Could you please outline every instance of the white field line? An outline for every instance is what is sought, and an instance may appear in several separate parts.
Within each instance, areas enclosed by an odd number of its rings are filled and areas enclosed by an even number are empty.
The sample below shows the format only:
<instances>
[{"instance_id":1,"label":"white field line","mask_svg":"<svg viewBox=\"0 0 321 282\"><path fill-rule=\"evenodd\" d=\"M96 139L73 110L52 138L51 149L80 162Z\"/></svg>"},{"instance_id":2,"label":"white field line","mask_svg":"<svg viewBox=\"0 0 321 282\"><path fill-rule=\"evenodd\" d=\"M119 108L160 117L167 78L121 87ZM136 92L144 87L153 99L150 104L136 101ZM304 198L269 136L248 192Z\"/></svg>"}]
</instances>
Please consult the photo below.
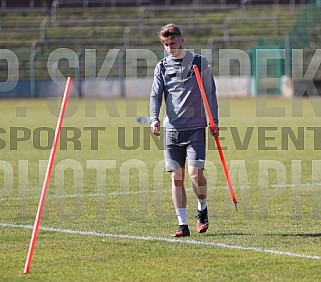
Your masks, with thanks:
<instances>
[{"instance_id":1,"label":"white field line","mask_svg":"<svg viewBox=\"0 0 321 282\"><path fill-rule=\"evenodd\" d=\"M215 242L208 242L186 239L179 239L169 238L150 236L138 236L134 235L118 234L102 233L93 231L89 231L73 230L42 226L40 229L44 231L56 232L61 233L77 235L93 236L98 237L112 238L123 239L138 240L149 241L161 241L171 243L177 243L191 245L195 245L206 246L247 251L277 255L293 257L317 260L321 260L321 256L315 256L284 251L280 251L276 250L266 249L255 247L249 247L237 245L231 245L223 243ZM22 225L14 224L0 223L0 227L13 228L31 229L34 227L30 225Z\"/></svg>"},{"instance_id":2,"label":"white field line","mask_svg":"<svg viewBox=\"0 0 321 282\"><path fill-rule=\"evenodd\" d=\"M100 193L78 194L52 195L48 195L47 198L50 199L71 198L94 197L118 196L127 195L145 194L162 193L171 193L170 189L166 190L151 190L129 191L124 191L105 193ZM307 183L305 184L285 184L273 185L270 187L260 188L263 189L273 188L275 189L280 188L278 189L291 188L300 188L307 187L305 188L320 186L321 188L321 183ZM0 197L0 201L20 201L28 199L38 199L40 195L40 190L39 192L39 196L33 194L31 197L27 195L23 197ZM219 187L209 187L208 189L209 191L218 190L223 190L228 188L221 186ZM254 189L254 187L248 186L234 187L234 189ZM191 191L193 190L187 186L186 191Z\"/></svg>"}]
</instances>

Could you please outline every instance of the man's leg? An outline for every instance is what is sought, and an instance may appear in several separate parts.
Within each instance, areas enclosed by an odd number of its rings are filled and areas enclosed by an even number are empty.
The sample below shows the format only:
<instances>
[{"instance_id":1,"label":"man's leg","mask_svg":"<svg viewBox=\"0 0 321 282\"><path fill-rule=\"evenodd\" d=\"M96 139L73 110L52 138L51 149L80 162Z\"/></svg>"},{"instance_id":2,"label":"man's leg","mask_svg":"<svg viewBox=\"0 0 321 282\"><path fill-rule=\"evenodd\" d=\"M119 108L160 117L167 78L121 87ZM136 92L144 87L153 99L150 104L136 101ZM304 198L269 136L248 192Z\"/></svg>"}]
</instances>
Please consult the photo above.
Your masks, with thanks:
<instances>
[{"instance_id":1,"label":"man's leg","mask_svg":"<svg viewBox=\"0 0 321 282\"><path fill-rule=\"evenodd\" d=\"M191 166L188 166L188 171L192 182L192 186L197 198L198 202L198 218L197 225L196 227L198 232L201 233L205 232L208 228L207 204L207 182L205 177L203 173L203 169Z\"/></svg>"},{"instance_id":2,"label":"man's leg","mask_svg":"<svg viewBox=\"0 0 321 282\"><path fill-rule=\"evenodd\" d=\"M203 173L203 169L191 166L188 166L188 170L190 178L191 178L192 184L193 189L196 195L199 200L206 200L207 196L207 182L205 177ZM207 206L205 204L205 207L201 209L203 209ZM199 206L199 210L201 210L200 208Z\"/></svg>"},{"instance_id":3,"label":"man's leg","mask_svg":"<svg viewBox=\"0 0 321 282\"><path fill-rule=\"evenodd\" d=\"M190 232L189 232L187 219L186 212L187 202L186 193L184 185L184 178L185 170L182 168L178 168L171 172L172 186L172 198L179 224L179 230L171 236L175 237L179 237L190 236Z\"/></svg>"},{"instance_id":4,"label":"man's leg","mask_svg":"<svg viewBox=\"0 0 321 282\"><path fill-rule=\"evenodd\" d=\"M186 207L187 203L186 198L186 193L184 185L185 171L186 154L186 150L185 146L181 145L179 140L180 140L182 133L175 130L166 130L165 133L164 142L165 146L164 155L166 166L166 171L171 173L172 191L172 198L179 224L179 230L171 236L178 237L190 236L190 232L189 232L186 214Z\"/></svg>"}]
</instances>

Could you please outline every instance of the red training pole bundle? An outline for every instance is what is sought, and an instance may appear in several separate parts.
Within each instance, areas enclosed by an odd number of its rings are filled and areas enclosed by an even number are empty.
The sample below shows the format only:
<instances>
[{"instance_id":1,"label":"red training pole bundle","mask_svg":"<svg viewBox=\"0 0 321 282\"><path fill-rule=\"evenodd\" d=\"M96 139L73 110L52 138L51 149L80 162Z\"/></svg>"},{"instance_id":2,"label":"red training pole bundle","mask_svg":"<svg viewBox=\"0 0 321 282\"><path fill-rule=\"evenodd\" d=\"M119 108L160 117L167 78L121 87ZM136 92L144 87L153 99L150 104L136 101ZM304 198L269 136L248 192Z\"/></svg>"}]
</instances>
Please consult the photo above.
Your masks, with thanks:
<instances>
[{"instance_id":1,"label":"red training pole bundle","mask_svg":"<svg viewBox=\"0 0 321 282\"><path fill-rule=\"evenodd\" d=\"M44 181L41 195L35 220L27 257L23 273L27 274L29 271L36 242L38 232L42 215L49 183L55 156L57 148L60 135L61 127L63 122L64 116L68 101L68 98L72 82L71 77L68 77L63 98L60 113L57 124L53 143L48 163L45 177Z\"/></svg>"},{"instance_id":2,"label":"red training pole bundle","mask_svg":"<svg viewBox=\"0 0 321 282\"><path fill-rule=\"evenodd\" d=\"M209 120L210 126L213 132L216 128L216 127L208 102L203 85L199 71L197 66L195 64L193 67L196 77L203 101ZM218 136L214 136L220 157L222 165L228 185L231 197L233 202L234 202L236 210L237 210L237 202L235 194L232 185L229 175L223 152L220 142L219 138Z\"/></svg>"}]
</instances>

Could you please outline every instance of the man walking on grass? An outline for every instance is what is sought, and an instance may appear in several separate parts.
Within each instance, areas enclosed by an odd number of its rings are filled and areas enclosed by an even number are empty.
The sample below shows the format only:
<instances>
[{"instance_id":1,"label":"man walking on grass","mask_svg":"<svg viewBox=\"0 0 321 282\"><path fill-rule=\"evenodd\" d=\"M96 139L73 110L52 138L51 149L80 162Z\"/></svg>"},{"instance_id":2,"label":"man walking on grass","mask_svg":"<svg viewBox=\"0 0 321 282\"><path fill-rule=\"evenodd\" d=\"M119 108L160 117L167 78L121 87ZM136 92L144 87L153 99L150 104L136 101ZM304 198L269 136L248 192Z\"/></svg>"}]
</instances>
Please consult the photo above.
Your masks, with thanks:
<instances>
[{"instance_id":1,"label":"man walking on grass","mask_svg":"<svg viewBox=\"0 0 321 282\"><path fill-rule=\"evenodd\" d=\"M167 171L171 173L172 187L172 197L179 225L178 231L174 233L172 237L181 237L190 236L190 232L186 213L187 201L184 183L185 175L185 163L188 162L188 174L191 180L193 189L196 195L198 204L198 211L196 228L199 233L206 232L208 228L207 193L207 182L203 173L205 160L206 142L206 136L205 129L207 125L207 121L201 95L193 69L193 65L197 65L200 71L206 94L216 126L216 130L210 133L215 136L219 136L218 123L218 108L215 84L211 67L205 57L191 52L183 48L184 40L179 27L174 24L168 24L159 31L159 38L168 55L155 66L154 77L150 98L150 123L152 134L160 136L160 125L159 114L163 100L165 101L164 134L164 155Z\"/></svg>"}]
</instances>

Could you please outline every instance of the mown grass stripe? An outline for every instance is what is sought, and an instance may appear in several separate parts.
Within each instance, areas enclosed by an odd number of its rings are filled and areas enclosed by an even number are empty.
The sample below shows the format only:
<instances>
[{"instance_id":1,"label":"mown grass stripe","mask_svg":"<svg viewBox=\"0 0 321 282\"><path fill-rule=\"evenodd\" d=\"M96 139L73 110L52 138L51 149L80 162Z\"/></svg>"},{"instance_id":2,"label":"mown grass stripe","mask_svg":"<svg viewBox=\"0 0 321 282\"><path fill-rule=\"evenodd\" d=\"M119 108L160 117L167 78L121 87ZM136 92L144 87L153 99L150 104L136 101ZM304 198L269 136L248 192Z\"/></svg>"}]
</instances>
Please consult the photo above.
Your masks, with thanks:
<instances>
[{"instance_id":1,"label":"mown grass stripe","mask_svg":"<svg viewBox=\"0 0 321 282\"><path fill-rule=\"evenodd\" d=\"M110 192L102 193L77 194L52 195L48 195L47 198L51 199L62 198L71 198L94 197L102 197L111 196L128 195L145 194L150 193L148 194L157 193L171 193L170 189L166 190L160 190L162 191L154 190L129 191ZM279 189L292 188L308 188L312 187L321 186L321 183L308 183L304 184L287 184L273 185L269 188ZM19 201L29 199L39 199L39 195L33 195L35 196L15 197L0 197L0 201ZM223 190L228 189L224 186L225 187L221 186L217 187L209 187L208 189L209 191L218 190ZM246 187L244 186L236 188L245 189L255 189L259 187L251 186L250 185ZM186 191L192 191L192 189L187 188Z\"/></svg>"}]
</instances>

